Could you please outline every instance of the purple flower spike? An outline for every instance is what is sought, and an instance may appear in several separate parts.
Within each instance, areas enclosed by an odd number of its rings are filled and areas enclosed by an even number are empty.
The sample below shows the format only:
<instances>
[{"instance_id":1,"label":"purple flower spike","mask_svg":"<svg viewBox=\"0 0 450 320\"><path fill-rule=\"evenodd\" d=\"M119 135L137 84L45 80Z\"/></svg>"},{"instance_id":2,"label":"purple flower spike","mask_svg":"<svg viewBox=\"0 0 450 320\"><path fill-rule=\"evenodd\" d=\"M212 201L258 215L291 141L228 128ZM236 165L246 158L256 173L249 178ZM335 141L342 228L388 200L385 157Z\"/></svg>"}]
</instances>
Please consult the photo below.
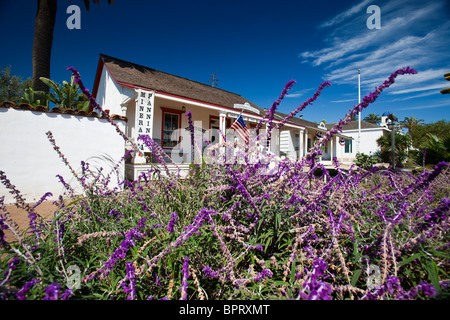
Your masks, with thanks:
<instances>
[{"instance_id":1,"label":"purple flower spike","mask_svg":"<svg viewBox=\"0 0 450 320\"><path fill-rule=\"evenodd\" d=\"M169 231L169 234L172 234L176 218L177 218L177 213L175 212L173 212L171 216L171 218L169 222L168 226L164 227Z\"/></svg>"},{"instance_id":2,"label":"purple flower spike","mask_svg":"<svg viewBox=\"0 0 450 320\"><path fill-rule=\"evenodd\" d=\"M192 114L190 110L188 110L185 116L189 117L188 118L189 129L191 136L191 146L193 149L194 145L194 128L192 120Z\"/></svg>"},{"instance_id":3,"label":"purple flower spike","mask_svg":"<svg viewBox=\"0 0 450 320\"><path fill-rule=\"evenodd\" d=\"M180 300L187 300L187 291L188 283L187 279L189 278L189 274L188 270L189 264L188 265L189 259L187 255L184 260L183 266L182 269L182 276L181 289L180 287L181 292L181 296Z\"/></svg>"},{"instance_id":4,"label":"purple flower spike","mask_svg":"<svg viewBox=\"0 0 450 320\"><path fill-rule=\"evenodd\" d=\"M109 260L105 262L103 267L97 270L93 273L86 277L84 281L85 283L93 280L97 274L101 274L101 277L107 276L116 266L120 260L124 259L129 249L135 246L135 242L134 239L142 239L145 235L139 230L145 228L145 223L148 219L144 217L139 222L136 227L127 231L125 238L121 243L117 249L110 255Z\"/></svg>"},{"instance_id":5,"label":"purple flower spike","mask_svg":"<svg viewBox=\"0 0 450 320\"><path fill-rule=\"evenodd\" d=\"M126 278L129 282L129 286L126 285L125 282L122 282L122 286L123 290L127 295L127 300L135 300L136 296L136 285L135 274L135 270L133 266L133 262L126 262Z\"/></svg>"},{"instance_id":6,"label":"purple flower spike","mask_svg":"<svg viewBox=\"0 0 450 320\"><path fill-rule=\"evenodd\" d=\"M320 85L318 89L314 94L312 98L310 98L307 100L301 105L293 111L286 117L284 118L282 122L277 125L276 129L280 129L288 120L296 115L296 114L304 109L313 102L320 96L321 92L325 87L330 86L332 84L328 81L326 81Z\"/></svg>"},{"instance_id":7,"label":"purple flower spike","mask_svg":"<svg viewBox=\"0 0 450 320\"><path fill-rule=\"evenodd\" d=\"M217 278L219 276L219 272L215 271L210 267L205 266L202 270L203 271L205 276L212 278Z\"/></svg>"},{"instance_id":8,"label":"purple flower spike","mask_svg":"<svg viewBox=\"0 0 450 320\"><path fill-rule=\"evenodd\" d=\"M16 297L19 300L24 300L26 299L26 295L31 288L36 284L40 282L40 280L38 279L34 279L30 281L29 281L23 285L21 289L17 292Z\"/></svg>"},{"instance_id":9,"label":"purple flower spike","mask_svg":"<svg viewBox=\"0 0 450 320\"><path fill-rule=\"evenodd\" d=\"M71 295L72 297L72 290L68 289L62 294L60 294L60 287L62 287L58 284L53 282L52 284L45 289L46 296L42 299L45 300L57 300L61 299L62 300L67 300Z\"/></svg>"},{"instance_id":10,"label":"purple flower spike","mask_svg":"<svg viewBox=\"0 0 450 320\"><path fill-rule=\"evenodd\" d=\"M255 129L256 130L260 129L265 119L267 118L269 128L269 132L272 127L272 122L275 115L275 111L288 92L293 86L296 82L295 80L290 80L285 86L285 87L282 91L278 99L274 102L272 106L268 111L265 116L257 125Z\"/></svg>"}]
</instances>

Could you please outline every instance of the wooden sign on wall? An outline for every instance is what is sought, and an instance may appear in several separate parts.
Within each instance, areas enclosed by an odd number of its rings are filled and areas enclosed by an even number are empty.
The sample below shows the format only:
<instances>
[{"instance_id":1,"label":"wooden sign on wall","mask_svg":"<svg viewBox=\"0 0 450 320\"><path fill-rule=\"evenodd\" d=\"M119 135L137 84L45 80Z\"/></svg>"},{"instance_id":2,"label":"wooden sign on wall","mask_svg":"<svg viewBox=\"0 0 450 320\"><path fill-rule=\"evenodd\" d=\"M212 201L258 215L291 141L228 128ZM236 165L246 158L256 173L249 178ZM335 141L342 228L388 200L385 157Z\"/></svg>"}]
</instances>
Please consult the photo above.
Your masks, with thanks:
<instances>
[{"instance_id":1,"label":"wooden sign on wall","mask_svg":"<svg viewBox=\"0 0 450 320\"><path fill-rule=\"evenodd\" d=\"M148 135L153 139L153 132L154 100L154 91L148 91L140 89L137 89L136 106L135 129L136 127L137 138L141 135ZM145 151L149 151L147 147L144 146L141 140L137 140L137 144L140 150Z\"/></svg>"}]
</instances>

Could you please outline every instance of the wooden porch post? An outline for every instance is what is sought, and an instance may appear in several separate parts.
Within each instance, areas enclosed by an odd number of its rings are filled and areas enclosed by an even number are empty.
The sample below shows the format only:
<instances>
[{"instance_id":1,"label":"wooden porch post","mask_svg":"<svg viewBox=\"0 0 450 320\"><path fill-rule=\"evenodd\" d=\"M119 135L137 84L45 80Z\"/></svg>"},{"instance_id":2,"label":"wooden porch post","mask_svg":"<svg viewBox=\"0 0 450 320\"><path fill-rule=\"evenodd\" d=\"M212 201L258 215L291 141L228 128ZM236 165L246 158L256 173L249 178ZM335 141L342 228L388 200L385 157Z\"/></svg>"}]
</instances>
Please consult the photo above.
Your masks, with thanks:
<instances>
[{"instance_id":1,"label":"wooden porch post","mask_svg":"<svg viewBox=\"0 0 450 320\"><path fill-rule=\"evenodd\" d=\"M304 154L304 130L302 129L300 129L299 134L299 160L301 160Z\"/></svg>"},{"instance_id":2,"label":"wooden porch post","mask_svg":"<svg viewBox=\"0 0 450 320\"><path fill-rule=\"evenodd\" d=\"M334 153L333 151L334 145L334 138L333 138L331 139L330 140L330 160L333 161L333 157Z\"/></svg>"},{"instance_id":3,"label":"wooden porch post","mask_svg":"<svg viewBox=\"0 0 450 320\"><path fill-rule=\"evenodd\" d=\"M309 129L305 128L305 136L304 143L305 147L304 151L305 149L304 155L307 155L308 151L308 130Z\"/></svg>"},{"instance_id":4,"label":"wooden porch post","mask_svg":"<svg viewBox=\"0 0 450 320\"><path fill-rule=\"evenodd\" d=\"M224 113L220 113L219 118L219 128L223 135L227 134L226 133L226 114ZM224 143L222 135L219 135L219 139L220 143Z\"/></svg>"}]
</instances>

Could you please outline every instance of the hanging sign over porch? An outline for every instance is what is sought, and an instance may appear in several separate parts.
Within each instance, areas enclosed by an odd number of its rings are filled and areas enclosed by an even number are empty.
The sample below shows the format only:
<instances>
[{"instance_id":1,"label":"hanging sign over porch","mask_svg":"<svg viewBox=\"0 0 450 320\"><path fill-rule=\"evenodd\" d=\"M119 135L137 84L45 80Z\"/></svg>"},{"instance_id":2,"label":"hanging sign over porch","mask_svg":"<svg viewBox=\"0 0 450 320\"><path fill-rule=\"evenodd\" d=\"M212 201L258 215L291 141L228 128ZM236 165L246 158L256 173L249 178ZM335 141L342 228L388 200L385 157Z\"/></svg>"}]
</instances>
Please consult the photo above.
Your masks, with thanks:
<instances>
[{"instance_id":1,"label":"hanging sign over porch","mask_svg":"<svg viewBox=\"0 0 450 320\"><path fill-rule=\"evenodd\" d=\"M243 103L245 104L234 104L234 107L235 109L246 110L259 114L260 114L259 110L253 107L247 102Z\"/></svg>"},{"instance_id":2,"label":"hanging sign over porch","mask_svg":"<svg viewBox=\"0 0 450 320\"><path fill-rule=\"evenodd\" d=\"M136 114L135 118L136 138L140 135L144 134L153 137L153 132L154 102L154 91L148 91L140 89L136 89L137 94L136 101ZM140 150L145 151L149 151L147 147L144 146L141 140L138 140L137 144Z\"/></svg>"}]
</instances>

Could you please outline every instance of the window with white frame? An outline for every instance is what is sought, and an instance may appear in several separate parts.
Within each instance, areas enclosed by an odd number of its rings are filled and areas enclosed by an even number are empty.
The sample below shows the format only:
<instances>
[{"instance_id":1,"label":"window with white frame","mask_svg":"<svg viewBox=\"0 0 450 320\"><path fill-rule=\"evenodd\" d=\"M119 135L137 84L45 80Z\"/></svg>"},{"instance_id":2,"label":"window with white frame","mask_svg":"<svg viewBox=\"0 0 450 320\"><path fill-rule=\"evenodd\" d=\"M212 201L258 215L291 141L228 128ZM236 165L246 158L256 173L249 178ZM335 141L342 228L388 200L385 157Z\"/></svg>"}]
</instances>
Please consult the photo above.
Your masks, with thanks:
<instances>
[{"instance_id":1,"label":"window with white frame","mask_svg":"<svg viewBox=\"0 0 450 320\"><path fill-rule=\"evenodd\" d=\"M346 139L345 142L345 147L344 152L347 153L352 153L352 140L350 140Z\"/></svg>"}]
</instances>

